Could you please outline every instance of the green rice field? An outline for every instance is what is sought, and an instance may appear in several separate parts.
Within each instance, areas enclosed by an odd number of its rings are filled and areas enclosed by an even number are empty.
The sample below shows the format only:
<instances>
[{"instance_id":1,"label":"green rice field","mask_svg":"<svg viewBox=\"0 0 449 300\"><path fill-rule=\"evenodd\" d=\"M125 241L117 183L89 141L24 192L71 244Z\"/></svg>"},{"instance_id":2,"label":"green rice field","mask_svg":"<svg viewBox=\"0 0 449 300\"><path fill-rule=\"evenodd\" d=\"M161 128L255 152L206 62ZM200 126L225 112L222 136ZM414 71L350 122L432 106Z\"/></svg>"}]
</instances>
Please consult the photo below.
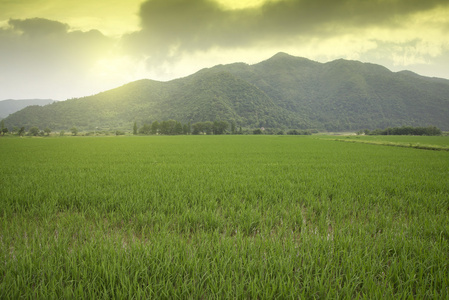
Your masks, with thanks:
<instances>
[{"instance_id":1,"label":"green rice field","mask_svg":"<svg viewBox=\"0 0 449 300\"><path fill-rule=\"evenodd\" d=\"M360 299L449 299L449 152L359 143L346 143L315 136L124 136L120 137L90 137L0 138L1 165L0 210L0 299ZM449 136L428 142L428 137L388 137L388 142L448 145Z\"/></svg>"},{"instance_id":2,"label":"green rice field","mask_svg":"<svg viewBox=\"0 0 449 300\"><path fill-rule=\"evenodd\" d=\"M387 135L375 136L342 136L330 138L331 137L326 137L323 139L331 139L348 142L356 142L370 144L403 147L407 147L428 150L449 151L449 138L446 136L391 136Z\"/></svg>"}]
</instances>

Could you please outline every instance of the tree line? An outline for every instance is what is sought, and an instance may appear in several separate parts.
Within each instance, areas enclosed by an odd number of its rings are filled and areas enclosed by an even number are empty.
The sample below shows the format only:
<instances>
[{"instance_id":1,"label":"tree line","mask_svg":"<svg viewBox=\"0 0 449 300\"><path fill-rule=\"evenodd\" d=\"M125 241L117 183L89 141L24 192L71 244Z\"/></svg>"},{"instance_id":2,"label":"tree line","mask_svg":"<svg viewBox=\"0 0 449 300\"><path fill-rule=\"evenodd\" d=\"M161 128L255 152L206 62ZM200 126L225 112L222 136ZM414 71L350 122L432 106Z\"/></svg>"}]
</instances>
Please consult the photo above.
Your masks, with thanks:
<instances>
[{"instance_id":1,"label":"tree line","mask_svg":"<svg viewBox=\"0 0 449 300\"><path fill-rule=\"evenodd\" d=\"M6 128L3 120L1 120L0 123L0 133L3 135L8 134L6 133L16 134L20 136L28 135L29 136L49 136L52 131L49 127L44 128L46 129L41 130L36 126L30 127L27 132L24 126L20 127L14 126L10 131L7 127ZM70 129L72 135L76 136L78 134L78 130L75 126ZM66 131L62 130L60 132L60 136L64 136Z\"/></svg>"},{"instance_id":2,"label":"tree line","mask_svg":"<svg viewBox=\"0 0 449 300\"><path fill-rule=\"evenodd\" d=\"M234 122L228 123L228 122L219 120L215 121L198 122L191 124L190 122L183 124L180 122L170 119L172 120L161 121L163 122L155 121L150 124L144 123L142 127L138 128L137 124L138 123L134 122L133 129L133 134L137 134L154 135L158 134L163 135L186 135L191 134L196 135L203 134L212 135L210 134L219 135L224 134L228 132L230 126L230 133L234 134L238 133L236 130L236 126ZM240 126L239 133L242 129Z\"/></svg>"},{"instance_id":3,"label":"tree line","mask_svg":"<svg viewBox=\"0 0 449 300\"><path fill-rule=\"evenodd\" d=\"M384 129L376 129L371 131L367 129L358 132L358 134L364 133L366 135L411 135L424 136L422 135L431 136L435 136L442 135L442 131L438 128L434 126L422 127L416 127L404 126L402 127L395 127L391 128L391 127Z\"/></svg>"}]
</instances>

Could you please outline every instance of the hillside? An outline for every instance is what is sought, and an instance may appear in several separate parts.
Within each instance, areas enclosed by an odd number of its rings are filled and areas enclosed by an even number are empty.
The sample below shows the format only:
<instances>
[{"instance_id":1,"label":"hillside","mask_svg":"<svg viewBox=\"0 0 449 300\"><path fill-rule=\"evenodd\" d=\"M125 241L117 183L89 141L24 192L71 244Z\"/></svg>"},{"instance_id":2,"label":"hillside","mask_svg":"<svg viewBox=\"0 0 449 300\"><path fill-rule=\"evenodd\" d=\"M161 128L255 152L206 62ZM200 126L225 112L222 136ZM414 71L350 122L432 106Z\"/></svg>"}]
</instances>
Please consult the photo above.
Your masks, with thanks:
<instances>
[{"instance_id":1,"label":"hillside","mask_svg":"<svg viewBox=\"0 0 449 300\"><path fill-rule=\"evenodd\" d=\"M4 100L0 101L0 119L6 118L8 115L20 110L28 106L34 105L38 105L41 106L49 104L55 102L55 100L47 99L31 99L17 100L7 99L9 100Z\"/></svg>"},{"instance_id":2,"label":"hillside","mask_svg":"<svg viewBox=\"0 0 449 300\"><path fill-rule=\"evenodd\" d=\"M354 130L364 128L383 128L391 126L422 126L435 125L449 130L449 80L424 77L408 71L395 73L381 66L357 61L338 60L323 64L285 54L279 53L270 59L253 66L241 65L237 68L233 66L219 66L212 68L222 71L226 69L230 72L256 85L266 93L278 106L288 109L313 127L324 128L331 131L336 130Z\"/></svg>"},{"instance_id":3,"label":"hillside","mask_svg":"<svg viewBox=\"0 0 449 300\"><path fill-rule=\"evenodd\" d=\"M97 128L130 130L134 121L140 125L157 120L174 119L183 123L218 120L233 121L242 127L294 128L303 129L312 128L331 131L369 129L405 126L435 126L449 131L449 80L424 77L408 71L393 72L381 66L357 61L337 60L327 63L320 63L279 52L270 59L254 65L238 63L207 68L187 77L165 82L141 80L93 96L59 102L43 107L28 107L9 116L5 121L6 126L37 126L41 128L49 127L54 130L65 129L75 126L85 130Z\"/></svg>"}]
</instances>

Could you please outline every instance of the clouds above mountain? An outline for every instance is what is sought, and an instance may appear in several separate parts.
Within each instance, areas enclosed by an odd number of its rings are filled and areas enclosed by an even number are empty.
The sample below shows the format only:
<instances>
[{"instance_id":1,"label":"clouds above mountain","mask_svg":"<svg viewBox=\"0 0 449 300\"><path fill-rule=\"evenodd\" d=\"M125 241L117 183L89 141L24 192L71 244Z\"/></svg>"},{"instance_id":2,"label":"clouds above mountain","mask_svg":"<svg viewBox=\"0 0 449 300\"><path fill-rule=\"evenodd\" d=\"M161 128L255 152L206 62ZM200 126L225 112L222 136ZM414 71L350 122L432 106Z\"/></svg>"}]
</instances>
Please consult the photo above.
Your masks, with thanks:
<instances>
[{"instance_id":1,"label":"clouds above mountain","mask_svg":"<svg viewBox=\"0 0 449 300\"><path fill-rule=\"evenodd\" d=\"M17 19L10 19L8 23L9 27L0 31L0 37L3 42L0 51L4 51L8 56L2 59L24 60L29 59L29 63L47 65L53 63L57 64L63 60L67 65L72 63L78 65L89 64L94 60L105 53L111 45L112 40L105 36L97 30L92 30L84 32L79 30L71 31L69 25L60 22L37 18L23 20Z\"/></svg>"},{"instance_id":2,"label":"clouds above mountain","mask_svg":"<svg viewBox=\"0 0 449 300\"><path fill-rule=\"evenodd\" d=\"M31 89L35 91L42 89L48 90L49 86L55 91L61 90L61 94L66 93L72 83L88 77L88 73L97 60L103 57L113 45L113 41L95 29L85 32L76 30L71 32L69 24L38 18L24 20L16 19L10 19L6 28L0 29L0 63L2 67L0 73L0 86L3 93L13 92L17 89ZM90 82L85 82L80 85L88 85Z\"/></svg>"},{"instance_id":3,"label":"clouds above mountain","mask_svg":"<svg viewBox=\"0 0 449 300\"><path fill-rule=\"evenodd\" d=\"M372 1L358 0L282 0L265 2L262 6L236 10L229 9L211 0L148 0L142 4L140 10L141 30L127 36L124 40L128 49L149 57L151 63L178 58L181 54L198 51L206 51L212 48L276 47L283 46L292 47L296 44L301 49L300 44L318 40L326 41L331 39L351 36L355 40L366 42L366 38L376 42L372 47L383 41L397 41L397 35L403 35L404 42L417 39L426 39L425 33L421 30L409 32L404 35L404 31L409 31L411 26L423 26L415 23L422 14L428 13L432 16L438 13L439 9L448 11L448 2L443 0L413 1L407 0L377 0ZM448 24L448 20L434 21L433 31L444 33ZM376 36L375 32L383 33L383 36Z\"/></svg>"},{"instance_id":4,"label":"clouds above mountain","mask_svg":"<svg viewBox=\"0 0 449 300\"><path fill-rule=\"evenodd\" d=\"M140 78L167 80L188 75L204 67L240 61L254 64L280 51L324 62L339 58L353 59L382 64L393 70L408 69L424 75L449 78L449 41L447 34L449 27L449 2L444 0L210 0L139 0L61 1L57 0L17 1L0 0L0 33L0 98L35 97L62 99L92 94Z\"/></svg>"}]
</instances>

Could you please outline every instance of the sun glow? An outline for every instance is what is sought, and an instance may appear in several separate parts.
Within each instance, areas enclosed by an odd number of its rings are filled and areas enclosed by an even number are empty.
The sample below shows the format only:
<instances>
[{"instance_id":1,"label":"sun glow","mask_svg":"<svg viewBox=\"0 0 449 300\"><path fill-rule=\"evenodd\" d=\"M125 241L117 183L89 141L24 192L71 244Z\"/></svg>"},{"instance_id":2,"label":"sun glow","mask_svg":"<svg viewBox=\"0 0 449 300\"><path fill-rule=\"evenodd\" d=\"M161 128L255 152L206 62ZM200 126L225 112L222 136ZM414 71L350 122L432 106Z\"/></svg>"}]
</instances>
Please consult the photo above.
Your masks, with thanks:
<instances>
[{"instance_id":1,"label":"sun glow","mask_svg":"<svg viewBox=\"0 0 449 300\"><path fill-rule=\"evenodd\" d=\"M220 3L222 6L231 9L242 9L246 8L255 7L262 5L263 3L270 2L270 0L244 0L246 1L238 0L216 0L216 2ZM275 1L277 0L273 0L271 1Z\"/></svg>"}]
</instances>

